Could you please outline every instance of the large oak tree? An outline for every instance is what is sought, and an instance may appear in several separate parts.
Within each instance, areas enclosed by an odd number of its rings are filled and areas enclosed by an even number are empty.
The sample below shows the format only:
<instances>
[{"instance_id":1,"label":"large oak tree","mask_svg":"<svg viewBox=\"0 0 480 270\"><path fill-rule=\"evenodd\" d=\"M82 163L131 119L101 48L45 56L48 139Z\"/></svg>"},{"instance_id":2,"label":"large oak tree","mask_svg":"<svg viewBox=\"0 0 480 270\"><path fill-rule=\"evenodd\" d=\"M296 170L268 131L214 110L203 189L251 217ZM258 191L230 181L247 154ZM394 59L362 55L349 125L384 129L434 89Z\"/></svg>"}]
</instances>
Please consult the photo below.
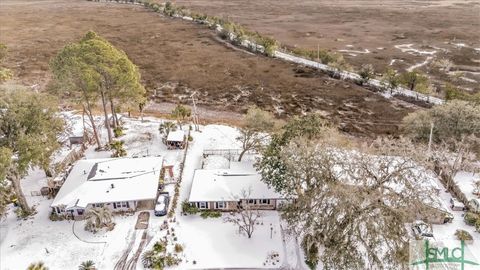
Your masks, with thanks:
<instances>
[{"instance_id":1,"label":"large oak tree","mask_svg":"<svg viewBox=\"0 0 480 270\"><path fill-rule=\"evenodd\" d=\"M31 210L26 200L21 187L20 181L27 173L29 168L36 167L40 167L45 170L49 167L52 155L60 146L58 139L64 128L64 123L57 113L57 106L51 97L26 90L14 89L16 90L0 90L0 177L5 176L7 180L11 182L19 204L22 209L24 214L30 214Z\"/></svg>"}]
</instances>

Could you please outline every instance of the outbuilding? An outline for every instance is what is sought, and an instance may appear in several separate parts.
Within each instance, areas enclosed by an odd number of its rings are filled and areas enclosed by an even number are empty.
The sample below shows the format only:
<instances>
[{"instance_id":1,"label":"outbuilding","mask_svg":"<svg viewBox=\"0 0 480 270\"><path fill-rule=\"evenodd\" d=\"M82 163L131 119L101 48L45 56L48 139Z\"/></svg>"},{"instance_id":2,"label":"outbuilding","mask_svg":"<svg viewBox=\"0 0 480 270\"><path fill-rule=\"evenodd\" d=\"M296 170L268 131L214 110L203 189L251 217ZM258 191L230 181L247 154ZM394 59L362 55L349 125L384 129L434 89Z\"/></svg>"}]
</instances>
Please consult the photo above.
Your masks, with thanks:
<instances>
[{"instance_id":1,"label":"outbuilding","mask_svg":"<svg viewBox=\"0 0 480 270\"><path fill-rule=\"evenodd\" d=\"M177 130L175 131L170 131L165 141L165 145L166 144L168 149L184 149L186 145L186 136L184 131L182 130Z\"/></svg>"}]
</instances>

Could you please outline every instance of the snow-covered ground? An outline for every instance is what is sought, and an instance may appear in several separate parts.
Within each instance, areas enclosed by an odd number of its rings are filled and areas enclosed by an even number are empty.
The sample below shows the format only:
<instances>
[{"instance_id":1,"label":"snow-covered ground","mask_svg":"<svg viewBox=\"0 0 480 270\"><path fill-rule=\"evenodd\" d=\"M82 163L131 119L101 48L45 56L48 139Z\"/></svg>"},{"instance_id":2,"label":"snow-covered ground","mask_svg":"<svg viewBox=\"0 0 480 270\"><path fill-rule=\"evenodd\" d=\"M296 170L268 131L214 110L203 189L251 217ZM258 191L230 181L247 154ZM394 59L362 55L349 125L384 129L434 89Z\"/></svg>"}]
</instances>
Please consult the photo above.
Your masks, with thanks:
<instances>
[{"instance_id":1,"label":"snow-covered ground","mask_svg":"<svg viewBox=\"0 0 480 270\"><path fill-rule=\"evenodd\" d=\"M276 211L264 211L251 239L239 232L238 227L230 223L225 223L222 218L212 218L204 219L198 216L180 216L181 202L188 198L195 169L205 168L226 168L251 164L255 157L246 156L244 163L229 162L225 157L211 156L203 160L203 150L208 149L237 149L240 145L235 139L239 134L236 128L219 125L200 126L200 132L192 131L193 140L190 144L186 158L175 219L168 222L170 229L175 229L176 243L183 244L184 250L180 256L183 262L175 269L236 268L306 269L301 249L295 236L289 236L281 229L286 227ZM138 214L114 217L116 225L113 231L94 234L84 231L84 221L61 221L53 222L49 220L51 199L32 195L31 191L37 191L47 183L44 172L40 170L31 170L29 174L21 183L30 204L36 208L37 214L26 220L17 220L11 206L6 217L0 223L0 269L5 270L26 269L31 262L44 261L50 270L63 269L76 269L81 262L93 259L98 269L112 269L132 243L132 247L127 258L131 258L138 248L143 231L134 229ZM138 119L123 118L126 135L121 137L129 156L160 155L164 157L166 164L173 165L175 178L179 178L183 150L167 150L158 131L161 119L146 117L143 122ZM474 231L474 227L464 224L462 211L453 211L455 218L452 223L433 226L435 238L439 240L453 240L455 231L460 228L468 231L475 239L469 247L474 251L480 251L480 233ZM166 230L160 227L167 219L163 217L157 217L150 212L149 226L147 230L149 242L143 250L148 250L154 243L167 235ZM471 192L474 177L467 173L460 173L455 180ZM111 153L107 151L95 152L93 145L85 152L86 158L110 157ZM445 204L449 205L450 195L441 189L441 198ZM59 160L68 153L68 147L64 147L55 158ZM165 188L173 195L173 183ZM140 259L137 263L137 269L143 269ZM107 135L102 131L101 137L104 141ZM81 119L76 116L70 119ZM80 123L74 122L74 126Z\"/></svg>"},{"instance_id":2,"label":"snow-covered ground","mask_svg":"<svg viewBox=\"0 0 480 270\"><path fill-rule=\"evenodd\" d=\"M473 194L474 188L474 182L476 181L480 181L480 174L462 171L456 174L454 179L457 184L468 200L470 200L474 198L478 198L480 197Z\"/></svg>"},{"instance_id":3,"label":"snow-covered ground","mask_svg":"<svg viewBox=\"0 0 480 270\"><path fill-rule=\"evenodd\" d=\"M454 235L457 230L464 230L468 232L472 235L473 239L473 243L467 245L467 247L471 253L475 256L476 261L480 263L480 233L475 231L475 227L467 225L464 221L464 211L451 211L454 216L453 222L445 224L432 225L433 233L435 240L441 242L451 243L451 241L457 240L455 235ZM442 189L440 192L440 196L443 201L448 205L450 205L451 194ZM468 267L464 269L479 269L477 268L467 268L471 266L466 266Z\"/></svg>"},{"instance_id":4,"label":"snow-covered ground","mask_svg":"<svg viewBox=\"0 0 480 270\"><path fill-rule=\"evenodd\" d=\"M202 165L202 154L204 149L234 149L240 147L235 139L238 135L237 129L231 127L218 125L202 126L200 132L192 132L193 141L190 145L184 168L176 220L169 223L170 228L174 228L180 244L184 244L184 252L180 256L183 261L177 269L245 267L262 268L277 268L281 265L288 266L291 260L294 264L293 269L302 269L303 263L299 258L298 244L291 238L284 244L279 215L272 211L265 212L251 239L238 233L238 227L230 223L225 223L222 218L204 219L198 216L180 216L181 202L188 198L194 171ZM37 214L26 220L18 220L11 206L6 217L0 223L0 269L9 270L26 269L31 262L43 261L51 270L62 269L77 269L80 263L87 260L94 261L98 269L113 269L132 241L133 245L128 258L132 257L139 244L142 231L134 229L138 214L122 216L115 216L115 228L111 231L94 234L84 231L84 221L50 221L49 217L52 200L45 197L31 195L31 191L39 191L41 187L46 186L46 177L43 171L34 168L22 182L23 189L29 203L37 209ZM179 178L179 170L183 155L183 150L167 150L158 131L161 119L146 117L143 122L138 119L124 118L125 135L120 138L124 143L128 156L163 155L166 164L174 165L175 178ZM166 236L166 230L159 229L167 218L154 216L152 210L147 232L151 239L143 251L148 250L157 241ZM94 158L109 157L112 153L108 151L96 152L93 145L85 153L86 158ZM80 117L70 114L68 118L73 121L72 130L82 125ZM59 161L70 152L67 145L56 155L55 160ZM173 185L167 185L166 189L173 195ZM107 136L102 129L101 139L106 140ZM137 269L143 269L140 259L137 263ZM275 259L267 259L272 254L279 254ZM296 267L299 260L301 266Z\"/></svg>"},{"instance_id":5,"label":"snow-covered ground","mask_svg":"<svg viewBox=\"0 0 480 270\"><path fill-rule=\"evenodd\" d=\"M282 235L279 224L279 217L277 211L263 211L251 239L247 238L245 234L239 232L238 227L230 223L223 222L221 218L210 218L204 219L199 216L182 216L177 219L178 223L175 230L179 237L179 241L185 245L185 251L187 260L178 268L186 269L225 268L231 267L244 268L277 268L282 265L284 256L284 250L282 240ZM274 261L268 260L269 254L279 254L279 259Z\"/></svg>"}]
</instances>

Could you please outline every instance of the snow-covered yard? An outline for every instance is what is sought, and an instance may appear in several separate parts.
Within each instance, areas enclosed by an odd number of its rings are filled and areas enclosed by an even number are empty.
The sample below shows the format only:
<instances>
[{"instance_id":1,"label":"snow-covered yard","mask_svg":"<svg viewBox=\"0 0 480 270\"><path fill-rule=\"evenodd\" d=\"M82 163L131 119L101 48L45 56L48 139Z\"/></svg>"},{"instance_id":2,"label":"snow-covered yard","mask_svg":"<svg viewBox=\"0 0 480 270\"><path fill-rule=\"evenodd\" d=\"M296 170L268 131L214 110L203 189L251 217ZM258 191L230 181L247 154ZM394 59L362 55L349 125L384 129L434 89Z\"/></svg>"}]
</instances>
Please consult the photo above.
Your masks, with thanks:
<instances>
[{"instance_id":1,"label":"snow-covered yard","mask_svg":"<svg viewBox=\"0 0 480 270\"><path fill-rule=\"evenodd\" d=\"M241 146L235 139L239 134L236 128L219 125L200 126L200 132L191 131L192 141L187 152L175 218L157 217L150 211L147 243L143 251L150 249L154 243L167 236L167 230L160 227L168 220L169 232L168 236L171 241L182 245L184 250L178 256L183 260L176 269L232 268L307 269L296 237L287 235L282 229L286 226L276 211L263 211L251 239L240 233L237 225L224 222L223 218L203 218L198 215L181 216L181 203L189 197L195 170L203 167L213 169L250 167L255 157L247 155L242 163L231 162L224 157L213 156L203 159L204 149L237 149ZM30 191L39 191L41 187L46 186L46 177L42 170L32 170L22 183L27 199L37 210L37 214L26 220L18 220L11 205L7 217L0 222L0 269L5 270L26 269L31 262L43 261L51 269L76 269L80 263L89 260L94 261L98 269L114 269L117 262L127 254L129 260L137 250L144 230L134 230L139 212L133 215L115 216L115 228L111 231L94 234L84 231L84 221L60 221L54 222L49 219L51 199L39 196L32 196ZM175 180L180 177L180 164L183 158L184 150L167 150L158 129L161 119L147 117L143 122L138 119L124 118L125 135L119 138L125 142L125 148L129 156L161 155L167 165L173 165ZM465 225L462 211L453 211L455 217L452 223L432 226L436 240L455 240L454 232L458 229L467 230L475 240L468 247L473 251L480 251L480 233L474 231L474 227ZM455 180L470 193L466 196L474 196L471 192L474 177L467 173L460 173ZM91 146L85 153L86 158L110 157L111 151L96 152ZM451 195L441 189L440 196L444 203L448 206ZM58 161L70 151L65 146L54 159ZM174 184L168 184L165 189L173 196ZM139 259L136 264L136 269L144 269ZM73 125L78 125L81 118L71 117L77 121ZM101 138L106 140L106 134L102 133ZM168 252L173 252L171 245Z\"/></svg>"},{"instance_id":2,"label":"snow-covered yard","mask_svg":"<svg viewBox=\"0 0 480 270\"><path fill-rule=\"evenodd\" d=\"M474 198L480 198L480 197L473 194L474 188L474 182L476 181L480 181L480 174L462 171L456 174L454 179L457 184L468 200L470 200Z\"/></svg>"},{"instance_id":3,"label":"snow-covered yard","mask_svg":"<svg viewBox=\"0 0 480 270\"><path fill-rule=\"evenodd\" d=\"M473 254L477 260L480 260L480 233L475 231L475 227L467 225L464 220L465 211L451 211L454 216L453 222L444 224L432 225L433 233L435 240L441 242L448 242L456 240L455 232L460 229L468 232L472 235L473 239L473 243L467 245L467 247ZM450 205L451 194L445 191L445 189L441 189L440 194L441 199L443 200L445 204Z\"/></svg>"},{"instance_id":4,"label":"snow-covered yard","mask_svg":"<svg viewBox=\"0 0 480 270\"><path fill-rule=\"evenodd\" d=\"M247 238L245 234L241 234L236 226L230 223L224 223L221 218L210 218L204 219L199 216L184 216L177 219L178 223L176 231L179 237L179 241L185 245L185 250L187 261L180 265L180 269L229 268L227 267L248 268L277 268L283 263L284 251L278 213L274 211L263 211L251 239ZM268 259L271 254L279 254L278 260Z\"/></svg>"},{"instance_id":5,"label":"snow-covered yard","mask_svg":"<svg viewBox=\"0 0 480 270\"><path fill-rule=\"evenodd\" d=\"M41 187L46 186L46 177L43 171L35 169L21 182L28 202L36 208L37 214L26 220L18 220L11 206L6 217L0 223L0 269L5 270L26 269L31 262L43 261L51 269L77 269L79 264L87 260L94 261L98 269L113 269L132 241L133 245L129 259L137 249L142 231L134 229L138 214L121 216L115 216L115 227L112 231L93 234L83 230L84 221L49 221L51 200L44 197L31 195L31 191L39 191ZM204 219L199 216L180 216L181 202L187 198L190 191L194 170L201 167L203 149L232 149L240 147L235 139L238 135L238 131L231 127L216 125L202 126L200 132L192 132L193 141L190 145L184 168L176 220L168 224L174 228L180 244L184 244L184 252L179 256L184 260L177 269L239 267L274 268L287 263L284 259L286 252L297 262L298 246L294 244L287 245L291 250L285 250L280 225L280 219L277 212L265 212L251 239L238 233L238 227L230 223L225 223L222 218L214 218ZM126 134L119 139L124 141L128 156L162 155L167 165L174 165L174 177L179 178L179 170L183 155L183 150L167 150L158 131L161 119L146 117L144 123L138 119L123 118ZM157 241L166 236L166 230L159 229L167 217L156 217L151 210L148 231L151 240L143 250L148 250ZM85 153L85 158L96 158L109 157L111 152L107 151L97 152L92 145ZM70 119L74 120L73 129L81 125L81 118L70 114ZM59 160L69 152L66 145L54 159ZM173 195L173 185L167 185L166 189ZM140 259L137 263L137 269L143 269ZM102 130L101 139L106 140L106 134ZM278 255L268 259L273 253Z\"/></svg>"}]
</instances>

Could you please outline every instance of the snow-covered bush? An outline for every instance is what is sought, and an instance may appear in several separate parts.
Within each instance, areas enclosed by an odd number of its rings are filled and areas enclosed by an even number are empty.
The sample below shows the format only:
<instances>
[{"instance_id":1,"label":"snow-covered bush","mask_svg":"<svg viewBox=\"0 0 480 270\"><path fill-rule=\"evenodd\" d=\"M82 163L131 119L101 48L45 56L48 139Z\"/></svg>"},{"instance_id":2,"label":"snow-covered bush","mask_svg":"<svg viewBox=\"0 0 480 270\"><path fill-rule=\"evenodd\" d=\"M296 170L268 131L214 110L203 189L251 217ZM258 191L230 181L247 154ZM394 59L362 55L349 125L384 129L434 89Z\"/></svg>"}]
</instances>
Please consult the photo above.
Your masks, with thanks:
<instances>
[{"instance_id":1,"label":"snow-covered bush","mask_svg":"<svg viewBox=\"0 0 480 270\"><path fill-rule=\"evenodd\" d=\"M206 210L201 212L200 216L205 219L208 218L218 218L222 216L222 214L218 211L217 211Z\"/></svg>"},{"instance_id":2,"label":"snow-covered bush","mask_svg":"<svg viewBox=\"0 0 480 270\"><path fill-rule=\"evenodd\" d=\"M183 252L184 249L182 245L177 243L176 242L174 249L176 253L180 253Z\"/></svg>"},{"instance_id":3,"label":"snow-covered bush","mask_svg":"<svg viewBox=\"0 0 480 270\"><path fill-rule=\"evenodd\" d=\"M107 228L107 230L113 230L115 224L113 221L113 216L112 212L109 208L105 207L98 207L87 210L86 215L86 221L84 229L87 231L94 232L94 233L103 228Z\"/></svg>"},{"instance_id":4,"label":"snow-covered bush","mask_svg":"<svg viewBox=\"0 0 480 270\"><path fill-rule=\"evenodd\" d=\"M470 233L464 230L458 230L455 232L455 236L456 236L458 240L463 241L473 241L473 238Z\"/></svg>"},{"instance_id":5,"label":"snow-covered bush","mask_svg":"<svg viewBox=\"0 0 480 270\"><path fill-rule=\"evenodd\" d=\"M186 214L194 214L198 213L198 208L192 205L186 200L182 202L182 212Z\"/></svg>"},{"instance_id":6,"label":"snow-covered bush","mask_svg":"<svg viewBox=\"0 0 480 270\"><path fill-rule=\"evenodd\" d=\"M467 212L464 216L464 220L467 225L473 226L478 222L476 221L480 220L480 216L478 214L471 212Z\"/></svg>"},{"instance_id":7,"label":"snow-covered bush","mask_svg":"<svg viewBox=\"0 0 480 270\"><path fill-rule=\"evenodd\" d=\"M113 141L110 145L113 151L112 156L113 157L122 157L127 155L127 153L125 149L124 148L124 142L122 141Z\"/></svg>"},{"instance_id":8,"label":"snow-covered bush","mask_svg":"<svg viewBox=\"0 0 480 270\"><path fill-rule=\"evenodd\" d=\"M151 269L164 269L165 267L169 267L177 265L181 262L181 259L176 255L170 253L166 253L167 247L167 242L163 241L156 242L151 250L145 252L142 257L142 263L144 268ZM175 245L175 251L177 248ZM182 249L183 252L183 246Z\"/></svg>"}]
</instances>

